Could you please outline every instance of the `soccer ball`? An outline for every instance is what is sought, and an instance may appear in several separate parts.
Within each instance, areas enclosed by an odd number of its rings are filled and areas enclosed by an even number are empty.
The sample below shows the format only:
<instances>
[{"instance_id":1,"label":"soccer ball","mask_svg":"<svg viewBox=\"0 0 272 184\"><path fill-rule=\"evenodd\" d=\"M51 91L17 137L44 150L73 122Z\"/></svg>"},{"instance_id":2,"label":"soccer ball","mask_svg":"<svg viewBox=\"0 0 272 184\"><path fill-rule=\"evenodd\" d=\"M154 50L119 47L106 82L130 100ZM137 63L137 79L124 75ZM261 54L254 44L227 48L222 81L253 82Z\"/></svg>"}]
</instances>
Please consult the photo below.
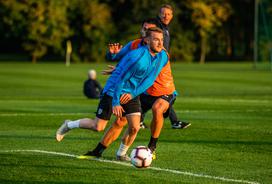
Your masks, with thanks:
<instances>
[{"instance_id":1,"label":"soccer ball","mask_svg":"<svg viewBox=\"0 0 272 184\"><path fill-rule=\"evenodd\" d=\"M150 166L152 161L152 153L150 149L145 146L139 146L135 148L134 148L131 153L130 158L131 156L131 162L135 167L140 168L145 168Z\"/></svg>"}]
</instances>

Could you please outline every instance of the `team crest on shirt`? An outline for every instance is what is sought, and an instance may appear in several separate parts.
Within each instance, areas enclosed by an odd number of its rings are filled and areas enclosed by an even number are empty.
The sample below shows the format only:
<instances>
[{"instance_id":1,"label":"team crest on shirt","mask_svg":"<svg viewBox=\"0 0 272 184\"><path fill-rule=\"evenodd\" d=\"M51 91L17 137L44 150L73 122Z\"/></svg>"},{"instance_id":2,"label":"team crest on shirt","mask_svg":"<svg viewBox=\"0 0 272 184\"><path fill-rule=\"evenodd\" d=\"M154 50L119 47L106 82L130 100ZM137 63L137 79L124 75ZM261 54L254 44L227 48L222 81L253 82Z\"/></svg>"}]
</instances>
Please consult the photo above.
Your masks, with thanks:
<instances>
[{"instance_id":1,"label":"team crest on shirt","mask_svg":"<svg viewBox=\"0 0 272 184\"><path fill-rule=\"evenodd\" d=\"M99 108L98 110L98 114L101 114L103 111L103 109Z\"/></svg>"}]
</instances>

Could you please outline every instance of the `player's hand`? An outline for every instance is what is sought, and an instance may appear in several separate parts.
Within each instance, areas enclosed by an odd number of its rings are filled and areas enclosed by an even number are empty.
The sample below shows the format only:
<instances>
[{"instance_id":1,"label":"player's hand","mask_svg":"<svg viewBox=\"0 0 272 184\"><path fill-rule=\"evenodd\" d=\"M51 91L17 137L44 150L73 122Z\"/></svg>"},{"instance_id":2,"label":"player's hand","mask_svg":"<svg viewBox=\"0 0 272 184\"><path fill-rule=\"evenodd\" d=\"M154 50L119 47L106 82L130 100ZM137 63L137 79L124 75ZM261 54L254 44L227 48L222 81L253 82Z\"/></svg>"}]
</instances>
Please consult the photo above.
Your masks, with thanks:
<instances>
[{"instance_id":1,"label":"player's hand","mask_svg":"<svg viewBox=\"0 0 272 184\"><path fill-rule=\"evenodd\" d=\"M109 43L108 46L109 52L112 54L116 54L121 50L123 46L119 43Z\"/></svg>"},{"instance_id":2,"label":"player's hand","mask_svg":"<svg viewBox=\"0 0 272 184\"><path fill-rule=\"evenodd\" d=\"M122 95L120 99L120 103L123 104L125 104L132 99L132 95L127 93L126 93Z\"/></svg>"},{"instance_id":3,"label":"player's hand","mask_svg":"<svg viewBox=\"0 0 272 184\"><path fill-rule=\"evenodd\" d=\"M123 112L125 112L123 108L121 108L123 107L119 105L117 106L113 106L113 110L112 110L114 115L116 115L118 117L122 117Z\"/></svg>"},{"instance_id":4,"label":"player's hand","mask_svg":"<svg viewBox=\"0 0 272 184\"><path fill-rule=\"evenodd\" d=\"M107 65L108 69L103 70L101 73L104 75L111 75L114 70L115 70L115 66L109 65Z\"/></svg>"}]
</instances>

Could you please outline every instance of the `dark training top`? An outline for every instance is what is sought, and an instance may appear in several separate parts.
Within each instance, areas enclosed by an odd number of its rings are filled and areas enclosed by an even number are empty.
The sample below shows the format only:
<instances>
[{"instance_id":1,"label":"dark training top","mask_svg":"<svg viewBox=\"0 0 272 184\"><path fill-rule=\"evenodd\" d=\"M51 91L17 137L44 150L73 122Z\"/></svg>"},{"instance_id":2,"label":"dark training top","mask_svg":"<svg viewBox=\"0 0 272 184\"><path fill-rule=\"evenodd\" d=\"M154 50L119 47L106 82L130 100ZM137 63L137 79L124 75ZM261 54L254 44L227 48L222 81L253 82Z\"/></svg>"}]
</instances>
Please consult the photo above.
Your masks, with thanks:
<instances>
[{"instance_id":1,"label":"dark training top","mask_svg":"<svg viewBox=\"0 0 272 184\"><path fill-rule=\"evenodd\" d=\"M102 90L102 88L98 81L90 79L89 79L84 82L84 86L83 91L85 96L89 98L99 98L101 90Z\"/></svg>"},{"instance_id":2,"label":"dark training top","mask_svg":"<svg viewBox=\"0 0 272 184\"><path fill-rule=\"evenodd\" d=\"M170 37L169 30L168 26L162 23L159 16L157 18L159 29L160 27L163 31L164 40L164 44L163 44L165 49L168 51L169 51L170 45Z\"/></svg>"}]
</instances>

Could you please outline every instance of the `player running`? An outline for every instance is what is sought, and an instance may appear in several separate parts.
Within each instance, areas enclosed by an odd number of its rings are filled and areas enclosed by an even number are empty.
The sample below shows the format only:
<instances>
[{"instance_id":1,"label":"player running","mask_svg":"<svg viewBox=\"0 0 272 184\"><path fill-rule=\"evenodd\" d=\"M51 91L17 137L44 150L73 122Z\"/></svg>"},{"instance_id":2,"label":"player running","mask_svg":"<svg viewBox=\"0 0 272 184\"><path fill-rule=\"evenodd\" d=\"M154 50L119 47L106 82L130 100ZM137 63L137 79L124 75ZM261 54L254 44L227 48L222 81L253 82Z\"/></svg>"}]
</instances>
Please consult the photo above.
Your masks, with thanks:
<instances>
[{"instance_id":1,"label":"player running","mask_svg":"<svg viewBox=\"0 0 272 184\"><path fill-rule=\"evenodd\" d=\"M147 45L135 50L129 52L123 57L114 71L107 81L100 100L96 114L96 119L90 119L88 118L71 121L66 120L57 131L56 136L57 141L61 141L66 133L71 129L78 128L90 129L96 131L101 131L105 129L106 125L112 114L112 113L119 117L125 116L128 122L128 141L131 145L134 140L140 127L140 104L138 96L152 85L162 69L167 63L169 59L167 53L163 49L163 37L162 30L158 28L150 28L147 32Z\"/></svg>"},{"instance_id":2,"label":"player running","mask_svg":"<svg viewBox=\"0 0 272 184\"><path fill-rule=\"evenodd\" d=\"M152 108L153 117L151 125L151 137L148 146L153 152L155 158L155 152L157 141L161 131L163 125L164 117L167 117L169 112L169 108L175 100L176 93L172 75L171 71L170 62L168 61L164 67L154 83L146 92L140 96L141 105L143 114ZM94 157L101 157L102 153L111 143L117 139L121 132L123 128L127 123L127 119L123 117L116 120L112 125L109 130L105 133L103 138L94 150L88 152L89 158ZM128 43L119 53L118 50L119 45L110 45L111 53L115 52L107 57L109 58L118 59L122 57L125 53L129 51L145 45L145 41L142 37L142 39L138 39ZM122 139L122 141L116 155L117 160L126 161L130 160L126 153L131 144L128 141L129 134L128 129ZM145 36L145 30L151 27L156 27L156 20L152 19L148 19L143 22L141 32L143 37ZM110 74L113 68L104 72L106 74Z\"/></svg>"}]
</instances>

